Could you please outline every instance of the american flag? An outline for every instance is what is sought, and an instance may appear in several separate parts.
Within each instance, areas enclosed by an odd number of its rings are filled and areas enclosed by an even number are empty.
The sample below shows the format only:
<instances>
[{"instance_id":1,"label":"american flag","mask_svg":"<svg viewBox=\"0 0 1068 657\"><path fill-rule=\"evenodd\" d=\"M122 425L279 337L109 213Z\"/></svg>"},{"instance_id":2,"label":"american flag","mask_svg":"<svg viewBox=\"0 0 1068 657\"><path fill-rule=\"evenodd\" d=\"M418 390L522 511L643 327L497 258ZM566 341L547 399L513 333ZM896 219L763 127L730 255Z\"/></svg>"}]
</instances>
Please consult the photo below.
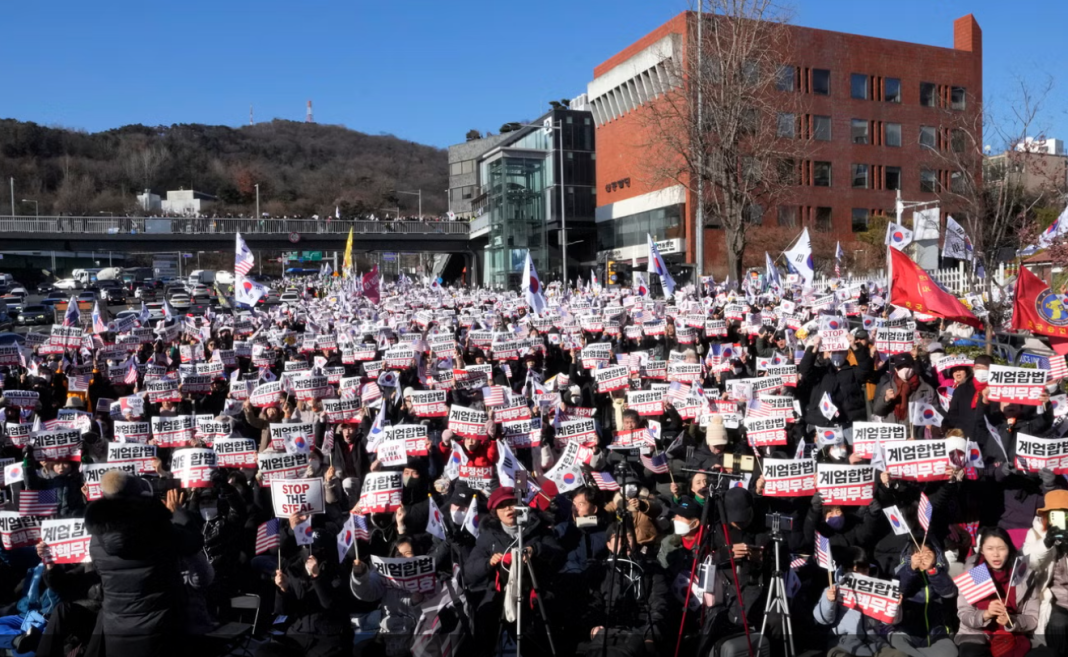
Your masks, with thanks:
<instances>
[{"instance_id":1,"label":"american flag","mask_svg":"<svg viewBox=\"0 0 1068 657\"><path fill-rule=\"evenodd\" d=\"M90 373L82 373L72 376L68 383L68 390L82 392L88 391L92 374Z\"/></svg>"},{"instance_id":2,"label":"american flag","mask_svg":"<svg viewBox=\"0 0 1068 657\"><path fill-rule=\"evenodd\" d=\"M684 387L680 382L676 381L670 384L666 395L669 401L674 405L682 405L686 400L690 393L690 386L688 385Z\"/></svg>"},{"instance_id":3,"label":"american flag","mask_svg":"<svg viewBox=\"0 0 1068 657\"><path fill-rule=\"evenodd\" d=\"M361 392L361 398L366 402L373 401L382 397L381 390L376 382L371 382L364 385L364 386Z\"/></svg>"},{"instance_id":4,"label":"american flag","mask_svg":"<svg viewBox=\"0 0 1068 657\"><path fill-rule=\"evenodd\" d=\"M138 377L138 371L136 363L132 356L128 361L128 367L124 379L124 383L128 385L133 385L137 383Z\"/></svg>"},{"instance_id":5,"label":"american flag","mask_svg":"<svg viewBox=\"0 0 1068 657\"><path fill-rule=\"evenodd\" d=\"M494 406L505 406L505 390L503 386L489 386L482 388L483 399L485 406L489 407Z\"/></svg>"},{"instance_id":6,"label":"american flag","mask_svg":"<svg viewBox=\"0 0 1068 657\"><path fill-rule=\"evenodd\" d=\"M818 532L816 532L816 552L817 562L820 567L832 572L834 569L829 541L827 537L823 536Z\"/></svg>"},{"instance_id":7,"label":"american flag","mask_svg":"<svg viewBox=\"0 0 1068 657\"><path fill-rule=\"evenodd\" d=\"M981 564L953 579L960 594L964 596L967 602L973 605L996 593L996 586L990 575L986 564Z\"/></svg>"},{"instance_id":8,"label":"american flag","mask_svg":"<svg viewBox=\"0 0 1068 657\"><path fill-rule=\"evenodd\" d=\"M933 507L926 493L921 493L918 509L918 520L925 533L928 532L933 513Z\"/></svg>"},{"instance_id":9,"label":"american flag","mask_svg":"<svg viewBox=\"0 0 1068 657\"><path fill-rule=\"evenodd\" d=\"M791 570L795 570L805 565L809 560L811 556L805 555L792 555L789 567Z\"/></svg>"},{"instance_id":10,"label":"american flag","mask_svg":"<svg viewBox=\"0 0 1068 657\"><path fill-rule=\"evenodd\" d=\"M239 233L236 233L236 239L235 262L235 273L243 276L248 274L251 270L254 264L255 259L253 254Z\"/></svg>"},{"instance_id":11,"label":"american flag","mask_svg":"<svg viewBox=\"0 0 1068 657\"><path fill-rule=\"evenodd\" d=\"M603 472L593 471L591 475L596 485L600 490L611 491L615 491L620 490L620 486L608 472Z\"/></svg>"},{"instance_id":12,"label":"american flag","mask_svg":"<svg viewBox=\"0 0 1068 657\"><path fill-rule=\"evenodd\" d=\"M502 371L506 378L510 379L512 376L512 372L509 363L502 363L500 367Z\"/></svg>"},{"instance_id":13,"label":"american flag","mask_svg":"<svg viewBox=\"0 0 1068 657\"><path fill-rule=\"evenodd\" d=\"M256 537L255 554L263 554L269 550L280 547L279 521L277 518L273 518L258 526Z\"/></svg>"},{"instance_id":14,"label":"american flag","mask_svg":"<svg viewBox=\"0 0 1068 657\"><path fill-rule=\"evenodd\" d=\"M654 473L661 474L668 473L669 470L668 466L666 453L662 453L650 457L644 454L640 455L640 459L645 468Z\"/></svg>"},{"instance_id":15,"label":"american flag","mask_svg":"<svg viewBox=\"0 0 1068 657\"><path fill-rule=\"evenodd\" d=\"M366 542L370 541L370 532L367 520L365 515L358 515L354 514L353 517L354 535L356 540L361 540Z\"/></svg>"},{"instance_id":16,"label":"american flag","mask_svg":"<svg viewBox=\"0 0 1068 657\"><path fill-rule=\"evenodd\" d=\"M1065 378L1068 378L1068 363L1066 363L1065 356L1055 355L1050 358L1050 367L1048 373L1048 382L1058 381Z\"/></svg>"},{"instance_id":17,"label":"american flag","mask_svg":"<svg viewBox=\"0 0 1068 657\"><path fill-rule=\"evenodd\" d=\"M75 296L71 296L64 315L63 324L64 327L71 327L79 325L80 317L78 303Z\"/></svg>"},{"instance_id":18,"label":"american flag","mask_svg":"<svg viewBox=\"0 0 1068 657\"><path fill-rule=\"evenodd\" d=\"M58 498L55 490L45 490L41 491L27 490L23 490L19 492L18 509L19 514L25 516L54 516L58 509Z\"/></svg>"},{"instance_id":19,"label":"american flag","mask_svg":"<svg viewBox=\"0 0 1068 657\"><path fill-rule=\"evenodd\" d=\"M774 409L769 405L763 404L759 399L755 399L747 403L746 418L761 418L770 417L773 413Z\"/></svg>"}]
</instances>

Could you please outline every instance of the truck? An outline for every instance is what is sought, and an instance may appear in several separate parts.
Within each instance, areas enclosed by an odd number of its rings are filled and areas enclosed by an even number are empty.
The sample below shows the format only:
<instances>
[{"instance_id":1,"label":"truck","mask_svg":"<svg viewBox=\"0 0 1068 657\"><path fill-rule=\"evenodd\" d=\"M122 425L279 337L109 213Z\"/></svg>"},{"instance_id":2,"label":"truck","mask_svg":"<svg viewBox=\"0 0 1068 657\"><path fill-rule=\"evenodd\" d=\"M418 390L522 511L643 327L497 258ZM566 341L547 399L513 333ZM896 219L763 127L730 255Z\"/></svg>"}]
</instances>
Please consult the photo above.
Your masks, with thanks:
<instances>
[{"instance_id":1,"label":"truck","mask_svg":"<svg viewBox=\"0 0 1068 657\"><path fill-rule=\"evenodd\" d=\"M215 283L216 272L213 270L204 270L199 269L191 271L186 284L190 287L200 284L211 286Z\"/></svg>"},{"instance_id":2,"label":"truck","mask_svg":"<svg viewBox=\"0 0 1068 657\"><path fill-rule=\"evenodd\" d=\"M89 285L97 280L97 275L103 269L99 268L87 268L83 269L73 269L71 276L72 278L85 286Z\"/></svg>"}]
</instances>

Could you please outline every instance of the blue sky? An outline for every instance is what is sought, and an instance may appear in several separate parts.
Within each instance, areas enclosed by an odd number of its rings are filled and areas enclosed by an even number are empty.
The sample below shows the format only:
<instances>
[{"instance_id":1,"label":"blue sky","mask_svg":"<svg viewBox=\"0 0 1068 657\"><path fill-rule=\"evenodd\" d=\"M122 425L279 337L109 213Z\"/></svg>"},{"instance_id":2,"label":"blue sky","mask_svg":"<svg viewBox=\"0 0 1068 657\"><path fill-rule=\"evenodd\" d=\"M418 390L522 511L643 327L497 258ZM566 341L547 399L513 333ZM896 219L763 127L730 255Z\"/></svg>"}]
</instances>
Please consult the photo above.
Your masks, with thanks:
<instances>
[{"instance_id":1,"label":"blue sky","mask_svg":"<svg viewBox=\"0 0 1068 657\"><path fill-rule=\"evenodd\" d=\"M486 0L429 1L425 0L263 0L101 1L46 0L2 3L0 60L9 64L0 78L0 117L96 131L128 124L210 123L237 126L247 123L250 103L259 122L277 117L303 121L306 100L313 99L317 122L340 124L372 134L383 132L442 147L462 140L467 129L497 130L502 123L539 116L549 101L583 93L594 67L690 5L686 0L547 0L525 4ZM1040 82L1066 65L1054 27L1067 23L1068 2L1049 0L1009 3L998 0L897 0L890 2L843 0L799 0L794 4L795 24L948 47L952 46L952 20L974 12L984 32L986 101L1002 113L1008 106L1017 76ZM1066 138L1065 90L1055 85L1041 125L1049 135Z\"/></svg>"}]
</instances>

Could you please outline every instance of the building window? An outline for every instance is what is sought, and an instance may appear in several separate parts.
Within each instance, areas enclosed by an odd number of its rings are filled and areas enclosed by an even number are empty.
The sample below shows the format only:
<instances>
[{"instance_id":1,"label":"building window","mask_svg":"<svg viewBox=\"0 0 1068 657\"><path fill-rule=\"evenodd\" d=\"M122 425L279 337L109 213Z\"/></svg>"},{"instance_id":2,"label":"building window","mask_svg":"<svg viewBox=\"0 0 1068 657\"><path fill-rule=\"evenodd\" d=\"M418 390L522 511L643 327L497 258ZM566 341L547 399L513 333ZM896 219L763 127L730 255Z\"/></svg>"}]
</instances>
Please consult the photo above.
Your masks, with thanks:
<instances>
[{"instance_id":1,"label":"building window","mask_svg":"<svg viewBox=\"0 0 1068 657\"><path fill-rule=\"evenodd\" d=\"M851 124L851 135L852 143L857 144L869 144L869 125L867 120L852 119Z\"/></svg>"},{"instance_id":2,"label":"building window","mask_svg":"<svg viewBox=\"0 0 1068 657\"><path fill-rule=\"evenodd\" d=\"M832 122L830 116L814 116L813 118L814 138L819 141L832 141Z\"/></svg>"},{"instance_id":3,"label":"building window","mask_svg":"<svg viewBox=\"0 0 1068 657\"><path fill-rule=\"evenodd\" d=\"M951 109L964 111L966 107L966 88L958 86L953 86L951 89Z\"/></svg>"},{"instance_id":4,"label":"building window","mask_svg":"<svg viewBox=\"0 0 1068 657\"><path fill-rule=\"evenodd\" d=\"M761 225L763 220L763 215L764 211L762 205L757 204L746 205L743 211L745 219L747 222L753 225Z\"/></svg>"},{"instance_id":5,"label":"building window","mask_svg":"<svg viewBox=\"0 0 1068 657\"><path fill-rule=\"evenodd\" d=\"M958 194L963 194L964 190L964 177L962 172L956 171L951 174L950 179L950 188L953 193Z\"/></svg>"},{"instance_id":6,"label":"building window","mask_svg":"<svg viewBox=\"0 0 1068 657\"><path fill-rule=\"evenodd\" d=\"M920 174L920 192L935 193L937 186L937 176L936 171L927 169L921 169Z\"/></svg>"},{"instance_id":7,"label":"building window","mask_svg":"<svg viewBox=\"0 0 1068 657\"><path fill-rule=\"evenodd\" d=\"M954 153L961 153L965 152L967 140L965 131L961 129L954 129L951 133L951 147Z\"/></svg>"},{"instance_id":8,"label":"building window","mask_svg":"<svg viewBox=\"0 0 1068 657\"><path fill-rule=\"evenodd\" d=\"M832 212L832 208L828 207L817 207L815 213L815 227L817 231L825 232L829 232L833 229Z\"/></svg>"},{"instance_id":9,"label":"building window","mask_svg":"<svg viewBox=\"0 0 1068 657\"><path fill-rule=\"evenodd\" d=\"M795 135L795 127L796 119L794 113L778 113L777 129L777 133L779 137L794 139Z\"/></svg>"},{"instance_id":10,"label":"building window","mask_svg":"<svg viewBox=\"0 0 1068 657\"><path fill-rule=\"evenodd\" d=\"M756 85L759 79L760 67L758 62L750 60L746 60L742 62L741 73L743 82L750 86Z\"/></svg>"},{"instance_id":11,"label":"building window","mask_svg":"<svg viewBox=\"0 0 1068 657\"><path fill-rule=\"evenodd\" d=\"M831 187L831 162L820 162L818 161L813 163L813 185L823 187Z\"/></svg>"},{"instance_id":12,"label":"building window","mask_svg":"<svg viewBox=\"0 0 1068 657\"><path fill-rule=\"evenodd\" d=\"M869 97L869 79L867 75L854 73L851 76L851 98L856 99L867 100Z\"/></svg>"},{"instance_id":13,"label":"building window","mask_svg":"<svg viewBox=\"0 0 1068 657\"><path fill-rule=\"evenodd\" d=\"M778 224L780 227L791 228L797 226L797 206L778 206Z\"/></svg>"},{"instance_id":14,"label":"building window","mask_svg":"<svg viewBox=\"0 0 1068 657\"><path fill-rule=\"evenodd\" d=\"M870 213L867 209L861 208L852 208L852 232L866 232L868 229L868 225Z\"/></svg>"},{"instance_id":15,"label":"building window","mask_svg":"<svg viewBox=\"0 0 1068 657\"><path fill-rule=\"evenodd\" d=\"M901 128L901 124L893 123L885 123L886 131L886 137L885 142L888 147L900 147L902 143Z\"/></svg>"},{"instance_id":16,"label":"building window","mask_svg":"<svg viewBox=\"0 0 1068 657\"><path fill-rule=\"evenodd\" d=\"M801 184L800 179L800 172L795 160L791 158L784 158L777 161L778 179L780 184L793 186Z\"/></svg>"},{"instance_id":17,"label":"building window","mask_svg":"<svg viewBox=\"0 0 1068 657\"><path fill-rule=\"evenodd\" d=\"M450 169L449 174L452 176L456 176L461 175L462 166L462 162L455 162L450 164Z\"/></svg>"},{"instance_id":18,"label":"building window","mask_svg":"<svg viewBox=\"0 0 1068 657\"><path fill-rule=\"evenodd\" d=\"M869 168L867 164L851 164L852 178L852 188L858 188L865 189L869 187L868 180Z\"/></svg>"},{"instance_id":19,"label":"building window","mask_svg":"<svg viewBox=\"0 0 1068 657\"><path fill-rule=\"evenodd\" d=\"M827 96L830 95L830 71L825 69L812 69L812 91L814 94Z\"/></svg>"},{"instance_id":20,"label":"building window","mask_svg":"<svg viewBox=\"0 0 1068 657\"><path fill-rule=\"evenodd\" d=\"M921 106L932 107L936 107L937 99L937 85L933 83L921 82L920 85L920 102Z\"/></svg>"},{"instance_id":21,"label":"building window","mask_svg":"<svg viewBox=\"0 0 1068 657\"><path fill-rule=\"evenodd\" d=\"M796 68L791 65L781 65L777 71L776 86L779 91L794 91L796 72Z\"/></svg>"},{"instance_id":22,"label":"building window","mask_svg":"<svg viewBox=\"0 0 1068 657\"><path fill-rule=\"evenodd\" d=\"M936 149L936 128L929 126L920 126L919 137L920 146L932 149Z\"/></svg>"},{"instance_id":23,"label":"building window","mask_svg":"<svg viewBox=\"0 0 1068 657\"><path fill-rule=\"evenodd\" d=\"M885 78L885 89L884 98L886 102L901 103L901 81L897 78Z\"/></svg>"},{"instance_id":24,"label":"building window","mask_svg":"<svg viewBox=\"0 0 1068 657\"><path fill-rule=\"evenodd\" d=\"M901 168L894 166L885 166L885 188L888 190L901 190Z\"/></svg>"}]
</instances>

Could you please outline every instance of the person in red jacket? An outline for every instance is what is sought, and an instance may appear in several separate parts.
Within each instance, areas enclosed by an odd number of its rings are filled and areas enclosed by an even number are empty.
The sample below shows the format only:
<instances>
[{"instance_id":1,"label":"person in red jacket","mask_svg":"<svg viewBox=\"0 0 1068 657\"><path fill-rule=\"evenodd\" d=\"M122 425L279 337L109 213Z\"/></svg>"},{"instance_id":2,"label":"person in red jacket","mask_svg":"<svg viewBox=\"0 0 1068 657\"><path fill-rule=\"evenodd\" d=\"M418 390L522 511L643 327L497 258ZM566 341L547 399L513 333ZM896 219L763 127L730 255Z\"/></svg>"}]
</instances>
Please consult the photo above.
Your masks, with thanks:
<instances>
[{"instance_id":1,"label":"person in red jacket","mask_svg":"<svg viewBox=\"0 0 1068 657\"><path fill-rule=\"evenodd\" d=\"M495 441L484 438L477 438L465 437L458 445L468 459L467 465L475 467L485 467L494 466L498 459L498 452ZM451 455L453 439L455 435L451 430L444 430L442 434L442 439L438 447L440 452L447 458Z\"/></svg>"}]
</instances>

